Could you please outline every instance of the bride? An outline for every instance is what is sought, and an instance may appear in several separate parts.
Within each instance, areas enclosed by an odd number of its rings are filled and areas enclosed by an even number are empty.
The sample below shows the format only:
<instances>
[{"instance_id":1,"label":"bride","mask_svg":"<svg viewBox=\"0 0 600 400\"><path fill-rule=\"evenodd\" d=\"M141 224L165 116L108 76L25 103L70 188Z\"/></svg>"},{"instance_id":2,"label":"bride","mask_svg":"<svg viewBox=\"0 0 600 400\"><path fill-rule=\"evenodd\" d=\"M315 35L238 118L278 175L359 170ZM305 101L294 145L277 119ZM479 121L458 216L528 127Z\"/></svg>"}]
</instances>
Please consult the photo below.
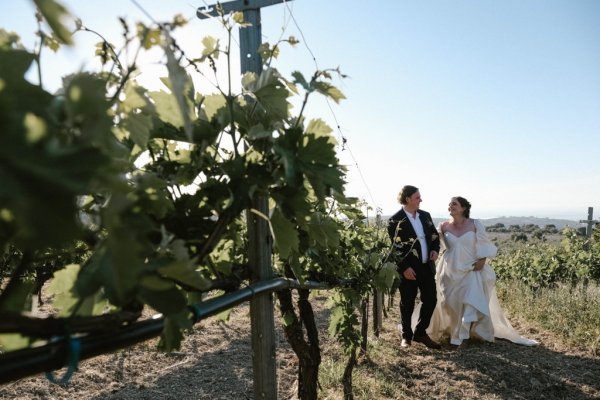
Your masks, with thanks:
<instances>
[{"instance_id":1,"label":"bride","mask_svg":"<svg viewBox=\"0 0 600 400\"><path fill-rule=\"evenodd\" d=\"M520 335L505 317L498 301L495 289L496 274L486 261L496 255L497 248L489 239L482 223L478 220L469 218L471 205L467 200L461 197L453 197L449 204L450 220L440 224L438 230L441 235L442 251L437 266L436 280L438 295L438 302L427 333L435 340L445 333L450 335L450 344L464 347L463 341L473 336L490 342L497 338L506 339L515 343L525 345L535 345L539 343L534 340L528 339Z\"/></svg>"}]
</instances>

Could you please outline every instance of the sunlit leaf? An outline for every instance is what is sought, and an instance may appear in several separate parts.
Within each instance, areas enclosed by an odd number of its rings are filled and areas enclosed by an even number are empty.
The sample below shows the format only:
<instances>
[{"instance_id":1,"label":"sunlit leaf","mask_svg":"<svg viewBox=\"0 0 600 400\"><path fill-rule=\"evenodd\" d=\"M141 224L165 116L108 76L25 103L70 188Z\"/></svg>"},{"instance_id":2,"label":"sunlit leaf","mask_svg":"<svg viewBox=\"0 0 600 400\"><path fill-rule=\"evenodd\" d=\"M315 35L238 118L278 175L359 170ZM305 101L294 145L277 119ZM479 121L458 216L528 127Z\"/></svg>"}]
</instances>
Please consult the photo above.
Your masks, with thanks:
<instances>
[{"instance_id":1,"label":"sunlit leaf","mask_svg":"<svg viewBox=\"0 0 600 400\"><path fill-rule=\"evenodd\" d=\"M233 310L234 309L230 308L225 310L215 315L215 319L219 321L223 321L226 322L230 320L231 314Z\"/></svg>"},{"instance_id":2,"label":"sunlit leaf","mask_svg":"<svg viewBox=\"0 0 600 400\"><path fill-rule=\"evenodd\" d=\"M215 38L211 36L207 36L202 39L202 43L204 47L202 51L202 55L205 56L211 56L214 58L218 58L219 52L218 53L219 47L219 41Z\"/></svg>"},{"instance_id":3,"label":"sunlit leaf","mask_svg":"<svg viewBox=\"0 0 600 400\"><path fill-rule=\"evenodd\" d=\"M167 69L169 73L169 78L172 85L172 94L176 99L183 122L183 127L187 137L191 142L192 138L192 120L193 120L191 115L193 108L192 109L191 99L187 96L190 90L193 90L193 86L191 78L177 60L171 46L171 39L167 32L168 45L164 47L167 58Z\"/></svg>"},{"instance_id":4,"label":"sunlit leaf","mask_svg":"<svg viewBox=\"0 0 600 400\"><path fill-rule=\"evenodd\" d=\"M29 347L30 339L19 334L0 334L0 349L3 353L25 348Z\"/></svg>"},{"instance_id":5,"label":"sunlit leaf","mask_svg":"<svg viewBox=\"0 0 600 400\"><path fill-rule=\"evenodd\" d=\"M124 127L129 131L130 137L136 145L137 144L140 148L146 148L146 146L150 137L150 132L153 126L152 120L151 116L140 113L129 113L124 122Z\"/></svg>"},{"instance_id":6,"label":"sunlit leaf","mask_svg":"<svg viewBox=\"0 0 600 400\"><path fill-rule=\"evenodd\" d=\"M317 137L332 137L330 136L332 129L328 126L326 122L319 118L320 119L314 119L310 120L305 130L307 133L311 133ZM334 140L333 138L330 140Z\"/></svg>"},{"instance_id":7,"label":"sunlit leaf","mask_svg":"<svg viewBox=\"0 0 600 400\"><path fill-rule=\"evenodd\" d=\"M341 91L332 85L326 82L319 81L312 84L316 91L332 99L338 104L341 100L346 98Z\"/></svg>"},{"instance_id":8,"label":"sunlit leaf","mask_svg":"<svg viewBox=\"0 0 600 400\"><path fill-rule=\"evenodd\" d=\"M26 138L29 143L33 143L37 142L44 137L47 133L47 127L46 123L43 119L38 117L32 113L26 113L23 123L26 131Z\"/></svg>"},{"instance_id":9,"label":"sunlit leaf","mask_svg":"<svg viewBox=\"0 0 600 400\"><path fill-rule=\"evenodd\" d=\"M154 46L157 46L162 44L161 32L160 28L149 28L141 23L137 23L137 35L142 44L145 49L149 49Z\"/></svg>"},{"instance_id":10,"label":"sunlit leaf","mask_svg":"<svg viewBox=\"0 0 600 400\"><path fill-rule=\"evenodd\" d=\"M211 94L213 95L208 95L204 97L203 105L203 109L208 120L212 120L214 118L218 111L226 107L226 101L225 97L220 94Z\"/></svg>"},{"instance_id":11,"label":"sunlit leaf","mask_svg":"<svg viewBox=\"0 0 600 400\"><path fill-rule=\"evenodd\" d=\"M284 119L288 117L290 105L287 100L289 93L286 86L279 78L278 72L274 68L269 68L261 72L257 79L255 73L247 73L243 80L243 84L248 91L253 93L259 103L267 113L269 113L278 118Z\"/></svg>"},{"instance_id":12,"label":"sunlit leaf","mask_svg":"<svg viewBox=\"0 0 600 400\"><path fill-rule=\"evenodd\" d=\"M50 282L47 289L49 294L54 295L53 306L59 310L59 316L66 316L70 315L74 307L78 301L74 288L77 277L80 270L80 265L75 264L71 264L56 272L55 271L54 278Z\"/></svg>"},{"instance_id":13,"label":"sunlit leaf","mask_svg":"<svg viewBox=\"0 0 600 400\"><path fill-rule=\"evenodd\" d=\"M64 24L63 20L70 15L66 8L58 2L54 0L34 0L34 2L57 37L65 44L72 44L72 37L70 31Z\"/></svg>"}]
</instances>

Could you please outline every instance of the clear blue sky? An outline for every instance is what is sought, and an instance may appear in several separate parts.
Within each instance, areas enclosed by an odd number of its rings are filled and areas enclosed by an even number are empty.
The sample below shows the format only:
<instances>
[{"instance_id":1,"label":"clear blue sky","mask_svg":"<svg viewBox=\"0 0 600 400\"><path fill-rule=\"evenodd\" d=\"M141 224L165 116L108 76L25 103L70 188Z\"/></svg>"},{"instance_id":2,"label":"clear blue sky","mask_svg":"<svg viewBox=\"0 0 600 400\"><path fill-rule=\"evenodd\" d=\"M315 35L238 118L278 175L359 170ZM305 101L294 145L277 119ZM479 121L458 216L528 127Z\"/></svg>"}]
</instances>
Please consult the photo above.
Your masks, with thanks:
<instances>
[{"instance_id":1,"label":"clear blue sky","mask_svg":"<svg viewBox=\"0 0 600 400\"><path fill-rule=\"evenodd\" d=\"M295 48L284 47L276 66L285 74L297 69L309 76L315 69L315 59L319 69L339 67L349 78L335 82L348 98L339 105L316 99L309 110L311 116L324 118L335 130L337 137L347 138L347 148L339 153L341 161L349 166L348 194L362 197L388 215L399 209L395 196L404 184L418 185L424 200L421 207L437 217L446 217L449 197L460 194L473 202L472 216L482 218L511 215L579 219L587 217L587 206L593 206L597 217L600 213L600 155L600 101L600 0L462 0L412 1L296 0L262 10L263 40L274 44L281 36L295 36L302 42ZM129 0L61 1L87 25L118 44L120 28L117 17L150 23L150 19ZM176 39L191 56L201 51L200 39L206 35L223 36L215 22L195 19L195 8L211 2L183 0L137 0L155 19L165 21L178 12L191 19L188 27ZM97 39L82 33L75 36L76 47L55 55L46 50L44 83L49 90L57 88L61 74L97 65L91 60ZM0 27L20 33L26 46L33 46L36 25L31 1L3 2ZM139 78L147 87L162 72L156 64L161 57L148 56L146 70Z\"/></svg>"}]
</instances>

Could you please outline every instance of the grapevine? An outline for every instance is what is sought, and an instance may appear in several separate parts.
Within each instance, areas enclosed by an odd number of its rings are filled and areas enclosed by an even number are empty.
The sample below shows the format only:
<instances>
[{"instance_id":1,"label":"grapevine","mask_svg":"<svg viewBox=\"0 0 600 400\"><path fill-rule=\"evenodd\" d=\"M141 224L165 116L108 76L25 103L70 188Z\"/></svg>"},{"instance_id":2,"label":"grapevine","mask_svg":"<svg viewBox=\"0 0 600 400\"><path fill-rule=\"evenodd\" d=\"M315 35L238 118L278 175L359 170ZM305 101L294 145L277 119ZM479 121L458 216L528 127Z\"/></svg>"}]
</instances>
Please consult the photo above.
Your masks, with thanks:
<instances>
[{"instance_id":1,"label":"grapevine","mask_svg":"<svg viewBox=\"0 0 600 400\"><path fill-rule=\"evenodd\" d=\"M172 33L187 22L178 15L171 21L150 26L137 24L135 31L122 19L124 43L121 50L78 20L75 31L70 33L60 21L66 12L56 1L37 1L41 19L47 21L53 32L41 33L38 51L24 49L16 34L0 30L0 226L1 269L5 279L0 296L0 313L5 321L16 321L31 310L32 277L41 266L54 272L51 284L58 288L53 304L59 316L70 321L70 329L94 329L94 318L110 318L115 330L137 319L145 306L164 314L165 322L159 348L168 351L177 349L192 324L190 305L213 288L235 289L249 277L245 220L255 194L266 196L271 207L267 218L274 239L273 252L275 274L300 281L315 280L346 283L333 297L330 333L336 336L353 360L360 339L357 312L374 287L389 287L395 276L395 265L387 261L389 244L381 229L367 225L356 200L344 196L345 170L336 157L336 142L324 120L304 116L305 104L317 93L339 103L345 97L331 82L335 76L342 76L338 69L315 71L309 79L297 70L287 79L272 66L280 44L261 46L265 67L259 76L249 72L242 77L240 93L233 93L231 84L212 93L200 93L195 90L193 76L205 77L204 67L216 73L218 59L231 60L231 39L224 48L215 38L205 38L202 58L191 60L174 40ZM53 94L44 89L40 61L44 46L70 45L78 34L99 35L98 54L104 68L99 72L86 71L65 76L61 90ZM307 289L299 289L299 317L295 312L290 288L277 294L288 339L303 326L308 329L308 358L298 354L301 365L312 365L312 373L300 378L299 392L315 396L320 354ZM134 78L139 53L157 47L164 51L168 76L163 77L164 90L154 91L142 87ZM2 352L26 347L47 339L43 328L36 329L32 319L26 322L33 327L19 335L0 335ZM230 38L234 27L244 23L240 14L221 15L220 19ZM34 63L38 68L39 84L30 83L24 75ZM288 99L292 96L301 96L301 108L295 115ZM301 341L291 344L296 349L303 347ZM60 326L51 331L60 335ZM233 78L228 67L228 82ZM283 41L295 45L292 38Z\"/></svg>"}]
</instances>

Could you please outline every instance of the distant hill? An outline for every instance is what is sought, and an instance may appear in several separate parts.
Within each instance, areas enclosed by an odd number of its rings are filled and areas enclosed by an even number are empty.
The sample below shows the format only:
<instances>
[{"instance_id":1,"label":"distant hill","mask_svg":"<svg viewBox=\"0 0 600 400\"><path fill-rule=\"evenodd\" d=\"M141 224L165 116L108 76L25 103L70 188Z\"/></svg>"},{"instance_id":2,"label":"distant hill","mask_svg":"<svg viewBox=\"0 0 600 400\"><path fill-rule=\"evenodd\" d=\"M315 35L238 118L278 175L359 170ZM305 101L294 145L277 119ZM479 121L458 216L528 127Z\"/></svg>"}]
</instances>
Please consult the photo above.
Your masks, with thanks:
<instances>
[{"instance_id":1,"label":"distant hill","mask_svg":"<svg viewBox=\"0 0 600 400\"><path fill-rule=\"evenodd\" d=\"M501 217L486 219L480 219L484 226L490 226L499 223L503 223L507 228L511 225L522 225L533 224L542 228L548 225L555 225L558 230L562 230L566 226L577 228L583 226L578 221L562 219L543 218L533 217L521 217L513 216L505 217ZM449 218L433 218L436 227L440 222L447 220ZM384 216L383 218L387 220L391 216Z\"/></svg>"},{"instance_id":2,"label":"distant hill","mask_svg":"<svg viewBox=\"0 0 600 400\"><path fill-rule=\"evenodd\" d=\"M583 226L578 221L562 219L543 218L533 217L519 217L512 216L508 217L501 217L481 220L485 227L499 223L503 224L507 227L511 225L522 225L533 224L542 228L548 225L554 225L558 230L562 230L563 228L568 226L573 228L577 228Z\"/></svg>"}]
</instances>

